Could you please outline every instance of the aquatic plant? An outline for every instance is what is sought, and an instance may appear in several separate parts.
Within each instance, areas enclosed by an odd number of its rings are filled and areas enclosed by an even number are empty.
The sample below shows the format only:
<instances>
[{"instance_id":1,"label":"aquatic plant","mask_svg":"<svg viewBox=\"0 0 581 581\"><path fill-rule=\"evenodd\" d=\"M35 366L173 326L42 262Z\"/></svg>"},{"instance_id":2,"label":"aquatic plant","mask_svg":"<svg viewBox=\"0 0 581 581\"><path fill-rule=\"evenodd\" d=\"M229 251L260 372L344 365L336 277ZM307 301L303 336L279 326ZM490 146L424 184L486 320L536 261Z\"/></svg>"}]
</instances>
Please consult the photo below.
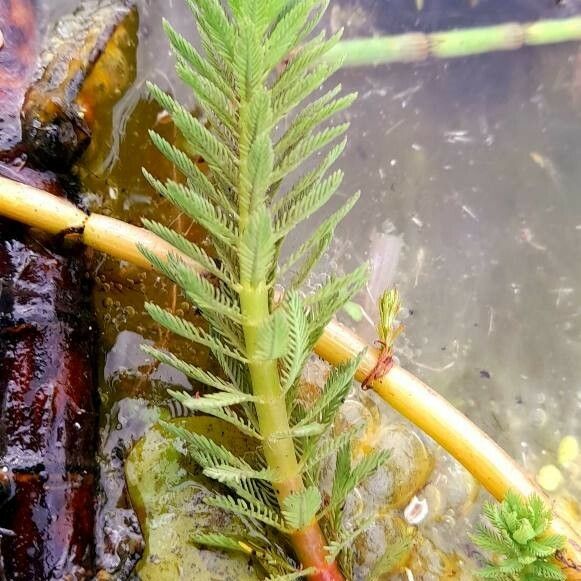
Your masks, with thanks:
<instances>
[{"instance_id":1,"label":"aquatic plant","mask_svg":"<svg viewBox=\"0 0 581 581\"><path fill-rule=\"evenodd\" d=\"M341 579L336 557L350 549L341 537L340 512L348 494L388 458L385 451L372 452L353 467L350 452L350 434L334 439L331 432L336 413L349 392L360 358L355 357L334 368L319 395L306 401L299 393L301 371L329 320L366 282L367 264L343 276L330 276L314 293L304 296L302 285L332 240L334 229L356 202L358 194L352 196L281 263L281 249L296 226L319 210L342 185L343 171L328 171L344 149L348 123L329 125L328 120L354 102L355 94L341 95L339 85L301 106L340 65L318 62L338 41L341 34L311 36L328 3L321 0L286 1L230 0L225 6L218 0L187 1L197 20L205 57L167 23L165 29L177 58L177 74L192 89L209 122L207 126L157 86L150 86L151 94L170 115L187 143L185 152L152 131L151 138L163 154L184 174L187 183L163 182L144 172L153 187L207 230L218 260L165 225L147 220L144 225L177 250L164 261L143 246L143 253L154 266L174 281L203 316L209 328L201 328L151 303L145 309L159 325L193 342L207 346L222 367L224 378L197 367L169 353L146 345L145 352L215 390L198 398L184 392L171 392L186 408L222 419L256 441L256 460L249 463L206 437L169 424L164 426L181 439L206 476L230 489L209 499L207 503L234 513L248 523L248 535L243 539L229 537L219 532L197 535L195 541L208 546L244 552L247 545L268 574L295 575L295 566L268 541L268 528L287 536L303 569L312 579ZM331 496L323 501L318 484L319 466L333 456L337 457ZM320 150L326 151L317 165L296 179L296 172ZM212 281L177 256L179 250L210 272ZM210 171L203 173L189 155L202 155ZM274 287L284 279L286 291L279 297Z\"/></svg>"},{"instance_id":2,"label":"aquatic plant","mask_svg":"<svg viewBox=\"0 0 581 581\"><path fill-rule=\"evenodd\" d=\"M389 372L371 383L370 387L396 410L418 426L453 455L497 498L503 498L509 487L526 496L536 489L523 470L496 444L454 407L412 374L395 364ZM207 272L204 266L152 233L96 213L88 215L68 202L36 189L4 178L0 178L0 210L4 216L20 221L53 234L66 235L101 251L144 268L153 267L137 249L137 242L159 258L154 267L164 263L168 252L180 257L183 262L199 273ZM336 364L361 352L366 345L355 333L334 321L330 321L321 338L315 345L315 351L329 362ZM561 506L554 506L553 530L567 534L567 544L558 563L568 572L570 578L575 578L579 560L579 537L577 527ZM362 382L377 365L380 352L370 347L361 359L356 378ZM332 50L322 58L330 58Z\"/></svg>"},{"instance_id":3,"label":"aquatic plant","mask_svg":"<svg viewBox=\"0 0 581 581\"><path fill-rule=\"evenodd\" d=\"M504 581L520 580L529 581L548 579L563 580L567 578L553 559L558 551L564 548L566 541L565 536L548 533L553 515L540 497L533 494L528 499L524 499L513 491L509 491L502 503L486 503L482 511L489 523L479 526L477 533L472 538L477 546L494 555L487 565L479 571L479 576L486 579L494 579Z\"/></svg>"}]
</instances>

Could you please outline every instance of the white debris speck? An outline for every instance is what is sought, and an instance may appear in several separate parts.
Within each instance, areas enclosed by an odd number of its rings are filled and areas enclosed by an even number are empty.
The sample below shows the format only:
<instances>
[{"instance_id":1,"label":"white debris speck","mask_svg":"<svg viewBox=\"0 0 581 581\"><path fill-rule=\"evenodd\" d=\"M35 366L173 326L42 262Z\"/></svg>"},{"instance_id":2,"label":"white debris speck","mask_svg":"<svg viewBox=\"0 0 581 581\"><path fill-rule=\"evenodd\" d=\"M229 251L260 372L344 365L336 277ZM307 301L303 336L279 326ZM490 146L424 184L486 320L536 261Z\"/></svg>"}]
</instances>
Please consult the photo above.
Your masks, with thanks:
<instances>
[{"instance_id":1,"label":"white debris speck","mask_svg":"<svg viewBox=\"0 0 581 581\"><path fill-rule=\"evenodd\" d=\"M550 291L553 293L557 295L555 305L557 307L559 307L563 298L567 297L574 293L574 288L568 287L560 287Z\"/></svg>"},{"instance_id":2,"label":"white debris speck","mask_svg":"<svg viewBox=\"0 0 581 581\"><path fill-rule=\"evenodd\" d=\"M464 130L455 130L451 131L448 131L444 133L445 140L450 144L463 143L469 143L473 142L473 138L469 136L468 131Z\"/></svg>"},{"instance_id":3,"label":"white debris speck","mask_svg":"<svg viewBox=\"0 0 581 581\"><path fill-rule=\"evenodd\" d=\"M164 110L160 111L162 112L159 112L156 118L156 124L165 124L170 122L171 121L171 117L168 111Z\"/></svg>"},{"instance_id":4,"label":"white debris speck","mask_svg":"<svg viewBox=\"0 0 581 581\"><path fill-rule=\"evenodd\" d=\"M468 206L466 205L462 205L461 208L464 213L465 213L475 221L478 222L478 219L476 215L472 209Z\"/></svg>"},{"instance_id":5,"label":"white debris speck","mask_svg":"<svg viewBox=\"0 0 581 581\"><path fill-rule=\"evenodd\" d=\"M414 287L417 287L418 283L423 267L425 259L425 250L423 247L418 250L416 257L416 269L415 276Z\"/></svg>"},{"instance_id":6,"label":"white debris speck","mask_svg":"<svg viewBox=\"0 0 581 581\"><path fill-rule=\"evenodd\" d=\"M423 226L423 222L418 216L414 215L411 218L411 220L420 230Z\"/></svg>"},{"instance_id":7,"label":"white debris speck","mask_svg":"<svg viewBox=\"0 0 581 581\"><path fill-rule=\"evenodd\" d=\"M420 499L415 495L404 510L404 517L407 522L412 525L417 525L423 521L426 517L429 511L428 507L428 503L426 499Z\"/></svg>"},{"instance_id":8,"label":"white debris speck","mask_svg":"<svg viewBox=\"0 0 581 581\"><path fill-rule=\"evenodd\" d=\"M118 193L117 189L113 187L109 187L109 192L108 190L109 197L113 200L117 200L118 198Z\"/></svg>"},{"instance_id":9,"label":"white debris speck","mask_svg":"<svg viewBox=\"0 0 581 581\"><path fill-rule=\"evenodd\" d=\"M494 318L495 312L493 308L489 306L489 322L488 335L492 334L494 330Z\"/></svg>"},{"instance_id":10,"label":"white debris speck","mask_svg":"<svg viewBox=\"0 0 581 581\"><path fill-rule=\"evenodd\" d=\"M411 96L417 92L420 91L423 86L423 83L420 83L403 91L394 95L393 95L392 99L395 100L403 100Z\"/></svg>"},{"instance_id":11,"label":"white debris speck","mask_svg":"<svg viewBox=\"0 0 581 581\"><path fill-rule=\"evenodd\" d=\"M535 249L541 251L546 251L546 247L534 241L534 235L531 229L527 227L525 227L520 230L520 239L524 242L528 244Z\"/></svg>"}]
</instances>

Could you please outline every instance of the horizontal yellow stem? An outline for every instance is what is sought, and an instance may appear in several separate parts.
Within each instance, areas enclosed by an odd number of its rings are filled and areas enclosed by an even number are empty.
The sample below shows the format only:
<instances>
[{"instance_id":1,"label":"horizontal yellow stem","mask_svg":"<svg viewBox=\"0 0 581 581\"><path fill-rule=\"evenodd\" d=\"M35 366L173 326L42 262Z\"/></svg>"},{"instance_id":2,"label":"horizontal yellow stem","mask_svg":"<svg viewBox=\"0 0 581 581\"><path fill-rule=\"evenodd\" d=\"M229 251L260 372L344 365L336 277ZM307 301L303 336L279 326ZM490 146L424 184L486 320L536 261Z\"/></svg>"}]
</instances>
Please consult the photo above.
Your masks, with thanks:
<instances>
[{"instance_id":1,"label":"horizontal yellow stem","mask_svg":"<svg viewBox=\"0 0 581 581\"><path fill-rule=\"evenodd\" d=\"M200 265L185 255L180 253L172 246L147 230L110 217L97 214L87 214L66 199L0 176L0 215L10 219L44 231L50 234L67 234L72 238L78 239L86 245L115 258L126 261L145 269L152 269L151 265L139 250L139 245L149 249L162 258L166 258L169 254L178 255L185 262L198 271L202 271Z\"/></svg>"},{"instance_id":2,"label":"horizontal yellow stem","mask_svg":"<svg viewBox=\"0 0 581 581\"><path fill-rule=\"evenodd\" d=\"M514 490L527 497L533 492L544 496L513 459L465 416L442 397L416 377L398 366L394 366L387 375L372 384L373 389L390 405L438 443L454 457L496 498L501 500L509 489ZM145 230L108 217L92 214L88 216L68 202L43 191L0 177L0 214L23 223L55 234L73 229L82 229L77 235L82 242L96 249L150 270L151 266L143 257L136 246L140 244L163 258L169 253L179 254L161 239ZM368 349L357 371L357 379L361 381L367 377L377 363L378 352L350 330L333 320L328 326L315 348L317 353L331 364L336 364ZM553 506L554 517L553 530L566 536L568 541L561 565L569 580L581 581L581 535L579 523L575 523L564 508L547 499L547 504ZM201 272L201 267L186 256L180 256Z\"/></svg>"},{"instance_id":3,"label":"horizontal yellow stem","mask_svg":"<svg viewBox=\"0 0 581 581\"><path fill-rule=\"evenodd\" d=\"M152 269L151 264L139 250L139 246L149 249L161 258L167 258L169 254L179 256L184 262L199 272L203 270L199 264L187 256L179 252L172 246L154 234L143 228L131 225L123 221L97 214L89 214L85 219L83 232L78 235L84 244L118 259L126 261L145 269Z\"/></svg>"},{"instance_id":4,"label":"horizontal yellow stem","mask_svg":"<svg viewBox=\"0 0 581 581\"><path fill-rule=\"evenodd\" d=\"M51 234L58 234L70 228L77 228L82 227L87 217L85 213L68 201L43 191L0 176L0 214L8 218L42 230Z\"/></svg>"}]
</instances>

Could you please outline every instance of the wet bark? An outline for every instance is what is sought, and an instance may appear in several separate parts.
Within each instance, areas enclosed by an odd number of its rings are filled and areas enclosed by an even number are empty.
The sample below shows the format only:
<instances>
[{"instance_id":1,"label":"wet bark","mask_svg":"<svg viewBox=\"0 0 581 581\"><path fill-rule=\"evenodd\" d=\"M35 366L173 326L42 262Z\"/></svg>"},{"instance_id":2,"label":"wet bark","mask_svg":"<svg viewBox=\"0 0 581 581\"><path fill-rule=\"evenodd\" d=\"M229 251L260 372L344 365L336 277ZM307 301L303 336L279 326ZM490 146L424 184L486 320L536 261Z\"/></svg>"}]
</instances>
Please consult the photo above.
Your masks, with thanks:
<instances>
[{"instance_id":1,"label":"wet bark","mask_svg":"<svg viewBox=\"0 0 581 581\"><path fill-rule=\"evenodd\" d=\"M0 246L0 466L4 474L4 503L0 509L0 527L8 531L0 540L6 579L86 579L93 575L97 405L93 366L93 326L90 316L90 293L82 259L70 250L62 250L62 241L45 239L14 224L3 222L0 226L2 234ZM62 192L61 184L49 174L26 170L21 172L22 180ZM0 173L11 173L0 165Z\"/></svg>"}]
</instances>

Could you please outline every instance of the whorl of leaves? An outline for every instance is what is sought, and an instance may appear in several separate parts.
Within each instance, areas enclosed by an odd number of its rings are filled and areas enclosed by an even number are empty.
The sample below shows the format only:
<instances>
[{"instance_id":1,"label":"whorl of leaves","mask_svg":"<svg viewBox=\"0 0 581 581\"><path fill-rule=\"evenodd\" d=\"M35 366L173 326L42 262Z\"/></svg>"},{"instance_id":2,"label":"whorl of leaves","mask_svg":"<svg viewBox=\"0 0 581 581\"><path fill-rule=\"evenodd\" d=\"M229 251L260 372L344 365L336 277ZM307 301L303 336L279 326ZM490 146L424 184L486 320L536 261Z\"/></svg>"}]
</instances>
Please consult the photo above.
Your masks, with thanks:
<instances>
[{"instance_id":1,"label":"whorl of leaves","mask_svg":"<svg viewBox=\"0 0 581 581\"><path fill-rule=\"evenodd\" d=\"M527 500L510 490L501 503L486 503L483 510L487 523L479 527L472 540L478 547L492 554L492 559L477 573L481 578L505 581L563 580L567 578L554 561L555 553L564 547L566 539L560 535L556 535L548 533L551 522L551 512L539 496L531 495Z\"/></svg>"}]
</instances>

